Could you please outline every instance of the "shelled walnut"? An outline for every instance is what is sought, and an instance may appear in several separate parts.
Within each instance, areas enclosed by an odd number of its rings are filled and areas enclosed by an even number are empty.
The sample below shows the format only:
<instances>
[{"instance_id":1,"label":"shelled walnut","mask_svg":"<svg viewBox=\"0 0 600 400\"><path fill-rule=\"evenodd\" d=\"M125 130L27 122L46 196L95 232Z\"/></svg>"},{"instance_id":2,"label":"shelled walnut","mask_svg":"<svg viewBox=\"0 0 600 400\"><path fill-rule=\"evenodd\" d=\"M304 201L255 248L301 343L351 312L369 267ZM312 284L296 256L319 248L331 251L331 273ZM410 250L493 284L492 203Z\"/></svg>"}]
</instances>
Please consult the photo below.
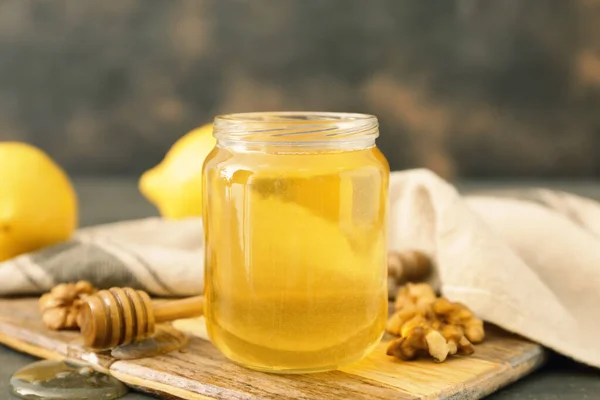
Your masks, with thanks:
<instances>
[{"instance_id":1,"label":"shelled walnut","mask_svg":"<svg viewBox=\"0 0 600 400\"><path fill-rule=\"evenodd\" d=\"M478 319L467 307L460 303L454 303L442 297L437 297L430 285L423 283L409 283L399 289L396 299L395 312L388 321L387 332L400 337L390 342L386 354L405 360L411 360L422 355L428 354L433 357L435 361L442 362L450 355L458 354L463 355L473 354L474 350L473 343L480 343L484 338L485 334L482 320Z\"/></svg>"},{"instance_id":2,"label":"shelled walnut","mask_svg":"<svg viewBox=\"0 0 600 400\"><path fill-rule=\"evenodd\" d=\"M74 283L62 283L56 286L49 292L42 295L39 300L39 305L43 322L47 328L54 330L69 329L75 329L79 328L77 321L82 299L96 291L96 290L89 281L81 281Z\"/></svg>"},{"instance_id":3,"label":"shelled walnut","mask_svg":"<svg viewBox=\"0 0 600 400\"><path fill-rule=\"evenodd\" d=\"M413 250L407 251L392 251L388 252L388 258L387 262L388 266L388 277L393 280L397 284L401 284L409 282L421 281L428 277L433 269L430 257L421 251Z\"/></svg>"}]
</instances>

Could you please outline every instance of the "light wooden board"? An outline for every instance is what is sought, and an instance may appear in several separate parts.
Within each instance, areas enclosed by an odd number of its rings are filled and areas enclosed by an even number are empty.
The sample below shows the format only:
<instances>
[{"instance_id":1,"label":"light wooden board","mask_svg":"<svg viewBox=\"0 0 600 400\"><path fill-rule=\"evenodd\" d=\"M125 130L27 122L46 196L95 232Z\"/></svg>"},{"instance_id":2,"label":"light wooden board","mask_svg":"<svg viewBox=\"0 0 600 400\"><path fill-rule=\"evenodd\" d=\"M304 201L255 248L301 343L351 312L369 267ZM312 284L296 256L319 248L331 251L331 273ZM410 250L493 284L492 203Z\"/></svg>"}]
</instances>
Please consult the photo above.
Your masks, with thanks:
<instances>
[{"instance_id":1,"label":"light wooden board","mask_svg":"<svg viewBox=\"0 0 600 400\"><path fill-rule=\"evenodd\" d=\"M439 365L428 360L405 362L399 361L385 355L385 340L365 359L353 365L326 373L299 375L274 375L247 370L226 360L209 341L194 336L184 352L176 352L152 358L123 361L88 352L78 345L78 335L74 332L52 332L43 328L35 299L0 300L0 342L21 351L43 358L53 359L74 358L86 360L101 370L107 371L130 386L140 390L174 399L380 399L445 399L460 400L481 398L533 371L544 362L545 353L541 346L496 329L488 330L489 335L484 343L476 346L476 354L470 357L455 357Z\"/></svg>"}]
</instances>

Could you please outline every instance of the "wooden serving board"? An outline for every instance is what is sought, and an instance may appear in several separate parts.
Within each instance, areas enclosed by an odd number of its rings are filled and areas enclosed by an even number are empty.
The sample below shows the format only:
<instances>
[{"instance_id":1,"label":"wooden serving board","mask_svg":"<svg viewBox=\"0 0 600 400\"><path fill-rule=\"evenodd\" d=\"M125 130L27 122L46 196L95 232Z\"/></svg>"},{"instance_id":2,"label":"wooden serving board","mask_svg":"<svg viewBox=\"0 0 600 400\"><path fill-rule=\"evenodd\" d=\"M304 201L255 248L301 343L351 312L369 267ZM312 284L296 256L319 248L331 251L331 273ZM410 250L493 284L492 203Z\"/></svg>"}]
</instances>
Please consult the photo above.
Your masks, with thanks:
<instances>
[{"instance_id":1,"label":"wooden serving board","mask_svg":"<svg viewBox=\"0 0 600 400\"><path fill-rule=\"evenodd\" d=\"M209 341L199 337L193 337L184 352L177 351L157 357L134 360L116 360L108 356L88 352L77 344L77 332L51 332L42 325L36 299L0 300L0 343L41 358L54 359L74 358L89 361L98 369L109 373L135 389L172 399L373 399L448 399L457 400L481 398L533 371L544 362L545 353L541 346L497 329L487 329L488 335L484 343L476 346L476 353L469 357L453 357L440 365L429 360L404 362L385 356L386 339L369 356L356 364L326 373L299 375L277 375L251 371L227 361Z\"/></svg>"}]
</instances>

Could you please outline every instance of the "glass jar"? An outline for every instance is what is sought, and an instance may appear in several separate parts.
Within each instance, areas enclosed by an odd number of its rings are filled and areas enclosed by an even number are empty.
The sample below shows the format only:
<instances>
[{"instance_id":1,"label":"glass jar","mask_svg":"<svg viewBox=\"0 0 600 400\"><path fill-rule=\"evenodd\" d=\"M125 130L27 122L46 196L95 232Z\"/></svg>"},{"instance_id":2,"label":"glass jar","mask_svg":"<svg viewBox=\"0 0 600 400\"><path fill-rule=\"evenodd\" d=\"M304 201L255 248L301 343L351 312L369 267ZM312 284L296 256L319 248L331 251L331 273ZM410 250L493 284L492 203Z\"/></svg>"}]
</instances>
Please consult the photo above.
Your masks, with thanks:
<instances>
[{"instance_id":1,"label":"glass jar","mask_svg":"<svg viewBox=\"0 0 600 400\"><path fill-rule=\"evenodd\" d=\"M377 117L362 114L282 112L233 114L215 118L214 129L217 145L205 161L203 175L204 188L205 270L206 322L211 339L224 355L238 364L257 370L284 373L302 373L329 370L362 359L379 341L384 332L387 316L387 199L389 167L385 158L375 145L378 129Z\"/></svg>"}]
</instances>

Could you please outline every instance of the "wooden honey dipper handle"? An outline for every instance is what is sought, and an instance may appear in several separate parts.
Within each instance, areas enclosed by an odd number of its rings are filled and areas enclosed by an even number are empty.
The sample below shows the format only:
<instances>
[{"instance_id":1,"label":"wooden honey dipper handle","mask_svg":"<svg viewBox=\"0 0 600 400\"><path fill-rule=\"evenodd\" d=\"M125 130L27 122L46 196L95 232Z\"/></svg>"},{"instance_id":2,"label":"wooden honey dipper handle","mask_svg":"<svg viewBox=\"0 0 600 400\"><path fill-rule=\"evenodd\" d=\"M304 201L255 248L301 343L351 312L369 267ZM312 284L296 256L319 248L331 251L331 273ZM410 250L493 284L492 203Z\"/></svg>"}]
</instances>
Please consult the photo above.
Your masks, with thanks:
<instances>
[{"instance_id":1,"label":"wooden honey dipper handle","mask_svg":"<svg viewBox=\"0 0 600 400\"><path fill-rule=\"evenodd\" d=\"M150 298L146 292L129 288L112 288L108 290L102 290L83 299L78 320L84 345L98 349L106 349L140 340L152 335L155 331L155 323L199 316L203 314L204 302L202 295L184 299L159 302L152 302Z\"/></svg>"},{"instance_id":2,"label":"wooden honey dipper handle","mask_svg":"<svg viewBox=\"0 0 600 400\"><path fill-rule=\"evenodd\" d=\"M170 300L163 302L153 304L153 309L155 322L165 322L179 319L195 317L203 315L204 311L204 296L195 296L179 300Z\"/></svg>"}]
</instances>

